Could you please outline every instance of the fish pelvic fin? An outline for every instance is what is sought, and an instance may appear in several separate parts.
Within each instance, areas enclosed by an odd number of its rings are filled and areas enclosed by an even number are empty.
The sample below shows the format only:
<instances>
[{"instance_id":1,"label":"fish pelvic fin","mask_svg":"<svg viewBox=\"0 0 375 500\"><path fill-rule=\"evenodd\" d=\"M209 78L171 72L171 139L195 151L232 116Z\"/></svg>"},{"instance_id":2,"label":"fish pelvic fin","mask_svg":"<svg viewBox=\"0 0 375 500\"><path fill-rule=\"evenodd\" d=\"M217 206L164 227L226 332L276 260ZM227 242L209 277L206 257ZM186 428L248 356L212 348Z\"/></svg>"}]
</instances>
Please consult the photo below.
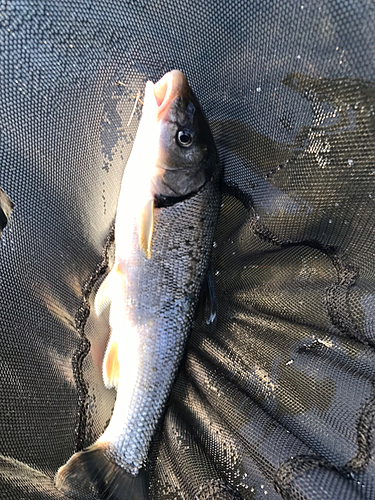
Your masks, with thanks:
<instances>
[{"instance_id":1,"label":"fish pelvic fin","mask_svg":"<svg viewBox=\"0 0 375 500\"><path fill-rule=\"evenodd\" d=\"M96 294L94 304L96 315L100 316L104 311L112 302L112 298L117 296L122 293L122 283L121 272L118 263L110 272L104 280L100 286Z\"/></svg>"},{"instance_id":2,"label":"fish pelvic fin","mask_svg":"<svg viewBox=\"0 0 375 500\"><path fill-rule=\"evenodd\" d=\"M96 443L86 450L76 453L70 458L68 462L59 469L55 477L55 484L57 488L70 498L79 498L83 500L147 500L148 496L148 478L145 470L142 468L136 476L129 473L108 458L105 453L106 447L106 443Z\"/></svg>"},{"instance_id":3,"label":"fish pelvic fin","mask_svg":"<svg viewBox=\"0 0 375 500\"><path fill-rule=\"evenodd\" d=\"M107 388L118 387L119 376L120 372L120 368L118 356L118 343L114 340L110 340L106 351L103 363L103 377L104 383Z\"/></svg>"},{"instance_id":4,"label":"fish pelvic fin","mask_svg":"<svg viewBox=\"0 0 375 500\"><path fill-rule=\"evenodd\" d=\"M140 219L139 230L139 241L141 249L143 250L147 258L150 259L151 255L151 243L153 231L154 223L154 202L153 198L147 199L147 201L141 213Z\"/></svg>"}]
</instances>

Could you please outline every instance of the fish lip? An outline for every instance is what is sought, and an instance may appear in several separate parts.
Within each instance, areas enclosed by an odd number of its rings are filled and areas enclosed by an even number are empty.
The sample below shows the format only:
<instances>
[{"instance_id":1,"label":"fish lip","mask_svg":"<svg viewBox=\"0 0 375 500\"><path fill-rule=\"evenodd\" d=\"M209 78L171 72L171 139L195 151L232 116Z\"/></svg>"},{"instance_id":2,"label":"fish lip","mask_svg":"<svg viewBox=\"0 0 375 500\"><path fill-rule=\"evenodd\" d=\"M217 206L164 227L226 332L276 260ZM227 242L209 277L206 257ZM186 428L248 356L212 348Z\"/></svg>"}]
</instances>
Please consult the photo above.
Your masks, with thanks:
<instances>
[{"instance_id":1,"label":"fish lip","mask_svg":"<svg viewBox=\"0 0 375 500\"><path fill-rule=\"evenodd\" d=\"M189 86L185 75L179 70L173 70L163 76L159 81L155 83L153 88L154 94L158 107L157 117L159 121L167 114L174 100L183 94L189 92Z\"/></svg>"}]
</instances>

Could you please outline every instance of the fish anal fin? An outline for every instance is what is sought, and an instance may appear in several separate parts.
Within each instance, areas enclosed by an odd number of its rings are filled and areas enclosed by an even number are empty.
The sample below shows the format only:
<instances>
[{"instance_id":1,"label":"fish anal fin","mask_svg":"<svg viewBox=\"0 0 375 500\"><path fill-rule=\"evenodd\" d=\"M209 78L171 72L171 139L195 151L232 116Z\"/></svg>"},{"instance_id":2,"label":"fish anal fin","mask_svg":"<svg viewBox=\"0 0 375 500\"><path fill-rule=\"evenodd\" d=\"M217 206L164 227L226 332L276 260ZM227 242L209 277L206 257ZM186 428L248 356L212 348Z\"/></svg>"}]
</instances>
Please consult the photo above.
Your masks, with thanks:
<instances>
[{"instance_id":1,"label":"fish anal fin","mask_svg":"<svg viewBox=\"0 0 375 500\"><path fill-rule=\"evenodd\" d=\"M120 368L118 356L118 342L110 340L109 344L106 351L103 363L103 379L106 387L109 388L118 387L118 383L120 371Z\"/></svg>"},{"instance_id":2,"label":"fish anal fin","mask_svg":"<svg viewBox=\"0 0 375 500\"><path fill-rule=\"evenodd\" d=\"M154 221L154 200L151 198L149 198L143 209L140 217L139 232L139 240L141 249L143 250L147 258L150 259L151 255L151 243L153 231Z\"/></svg>"}]
</instances>

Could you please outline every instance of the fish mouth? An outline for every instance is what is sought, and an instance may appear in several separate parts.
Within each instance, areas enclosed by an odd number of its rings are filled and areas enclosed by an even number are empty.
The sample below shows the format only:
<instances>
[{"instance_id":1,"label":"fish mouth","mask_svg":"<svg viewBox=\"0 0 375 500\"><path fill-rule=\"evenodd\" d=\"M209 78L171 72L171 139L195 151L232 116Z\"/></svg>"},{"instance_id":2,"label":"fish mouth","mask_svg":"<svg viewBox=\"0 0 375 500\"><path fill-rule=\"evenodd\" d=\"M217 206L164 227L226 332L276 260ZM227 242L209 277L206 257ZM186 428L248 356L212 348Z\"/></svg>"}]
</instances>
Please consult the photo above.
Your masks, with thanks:
<instances>
[{"instance_id":1,"label":"fish mouth","mask_svg":"<svg viewBox=\"0 0 375 500\"><path fill-rule=\"evenodd\" d=\"M189 91L189 86L185 76L180 70L172 70L161 78L158 82L154 84L154 95L158 106L157 119L162 119L165 114L167 114L174 100L182 94Z\"/></svg>"}]
</instances>

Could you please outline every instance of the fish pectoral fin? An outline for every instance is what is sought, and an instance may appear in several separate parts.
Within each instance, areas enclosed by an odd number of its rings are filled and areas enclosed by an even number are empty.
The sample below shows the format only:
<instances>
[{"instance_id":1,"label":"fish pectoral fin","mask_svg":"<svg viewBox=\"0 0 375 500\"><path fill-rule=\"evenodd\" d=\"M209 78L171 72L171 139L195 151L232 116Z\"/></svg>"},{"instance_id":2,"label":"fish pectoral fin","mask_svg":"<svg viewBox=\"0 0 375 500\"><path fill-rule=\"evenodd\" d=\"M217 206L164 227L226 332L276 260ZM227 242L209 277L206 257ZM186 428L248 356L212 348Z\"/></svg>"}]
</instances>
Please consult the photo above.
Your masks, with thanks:
<instances>
[{"instance_id":1,"label":"fish pectoral fin","mask_svg":"<svg viewBox=\"0 0 375 500\"><path fill-rule=\"evenodd\" d=\"M121 291L122 286L120 273L117 266L111 270L100 286L96 294L94 304L96 315L100 316L106 308L110 305L112 301L112 297L116 297Z\"/></svg>"},{"instance_id":2,"label":"fish pectoral fin","mask_svg":"<svg viewBox=\"0 0 375 500\"><path fill-rule=\"evenodd\" d=\"M105 355L103 363L103 378L105 386L108 388L118 387L119 376L120 372L120 368L118 356L118 342L110 340Z\"/></svg>"},{"instance_id":3,"label":"fish pectoral fin","mask_svg":"<svg viewBox=\"0 0 375 500\"><path fill-rule=\"evenodd\" d=\"M139 236L140 246L144 253L149 260L151 256L151 243L153 231L154 221L154 201L151 197L147 202L142 211L140 219L139 232Z\"/></svg>"}]
</instances>

